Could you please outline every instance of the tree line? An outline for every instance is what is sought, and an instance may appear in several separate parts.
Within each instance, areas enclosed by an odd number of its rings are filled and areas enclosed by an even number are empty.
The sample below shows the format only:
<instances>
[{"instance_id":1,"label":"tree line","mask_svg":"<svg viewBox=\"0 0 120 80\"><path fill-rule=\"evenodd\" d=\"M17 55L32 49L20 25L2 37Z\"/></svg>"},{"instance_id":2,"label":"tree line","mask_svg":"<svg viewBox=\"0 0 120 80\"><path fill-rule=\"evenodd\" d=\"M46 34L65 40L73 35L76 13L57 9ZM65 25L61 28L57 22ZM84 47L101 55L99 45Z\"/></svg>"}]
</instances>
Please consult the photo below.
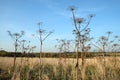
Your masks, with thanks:
<instances>
[{"instance_id":1,"label":"tree line","mask_svg":"<svg viewBox=\"0 0 120 80\"><path fill-rule=\"evenodd\" d=\"M58 52L43 52L42 54L41 52L41 57L44 58L44 57L47 58L61 58L59 57L64 58L66 57L67 58L75 58L75 54L74 53L76 52L65 52L67 53L61 52L62 53ZM38 52L34 53L36 52L32 53L28 53L26 54L24 53L19 52L15 53L16 55L16 57L39 57L39 53ZM0 57L14 57L14 52L8 52L4 50L1 50L0 53ZM87 53L86 57L89 58L100 56L102 56L102 52L90 52L88 53ZM120 56L120 52L117 52L118 53L115 52L107 52L105 56L114 56L115 53L116 53L116 56ZM80 51L79 54L79 58L81 58L81 55L80 57L81 53Z\"/></svg>"}]
</instances>

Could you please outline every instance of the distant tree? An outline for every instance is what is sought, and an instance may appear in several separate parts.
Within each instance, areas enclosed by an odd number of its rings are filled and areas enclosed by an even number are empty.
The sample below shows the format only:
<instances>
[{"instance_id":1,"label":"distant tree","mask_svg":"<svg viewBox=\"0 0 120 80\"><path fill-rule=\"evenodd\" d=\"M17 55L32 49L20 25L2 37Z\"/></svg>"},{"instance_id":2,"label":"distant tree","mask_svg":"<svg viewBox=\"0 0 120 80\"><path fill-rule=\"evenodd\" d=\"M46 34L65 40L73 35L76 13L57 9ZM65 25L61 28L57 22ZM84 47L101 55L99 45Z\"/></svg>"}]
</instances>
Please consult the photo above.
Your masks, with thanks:
<instances>
[{"instance_id":1,"label":"distant tree","mask_svg":"<svg viewBox=\"0 0 120 80\"><path fill-rule=\"evenodd\" d=\"M9 53L8 52L2 49L0 51L0 56L4 57L5 56Z\"/></svg>"}]
</instances>

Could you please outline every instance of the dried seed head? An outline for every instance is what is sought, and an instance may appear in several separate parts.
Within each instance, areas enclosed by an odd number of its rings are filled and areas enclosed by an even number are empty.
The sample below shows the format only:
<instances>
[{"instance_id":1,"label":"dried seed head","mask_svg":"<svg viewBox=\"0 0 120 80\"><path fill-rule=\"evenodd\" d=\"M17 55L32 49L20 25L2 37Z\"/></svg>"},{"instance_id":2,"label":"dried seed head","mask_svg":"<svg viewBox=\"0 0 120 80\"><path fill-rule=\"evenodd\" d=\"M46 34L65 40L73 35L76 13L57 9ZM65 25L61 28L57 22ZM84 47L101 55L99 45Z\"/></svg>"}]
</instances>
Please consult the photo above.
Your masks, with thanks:
<instances>
[{"instance_id":1,"label":"dried seed head","mask_svg":"<svg viewBox=\"0 0 120 80\"><path fill-rule=\"evenodd\" d=\"M108 31L107 34L112 34L112 32L110 31Z\"/></svg>"},{"instance_id":2,"label":"dried seed head","mask_svg":"<svg viewBox=\"0 0 120 80\"><path fill-rule=\"evenodd\" d=\"M92 18L96 15L94 14L89 14L89 17Z\"/></svg>"},{"instance_id":3,"label":"dried seed head","mask_svg":"<svg viewBox=\"0 0 120 80\"><path fill-rule=\"evenodd\" d=\"M69 9L70 11L74 11L76 9L75 6L70 6Z\"/></svg>"},{"instance_id":4,"label":"dried seed head","mask_svg":"<svg viewBox=\"0 0 120 80\"><path fill-rule=\"evenodd\" d=\"M76 17L75 22L80 24L81 23L85 21L85 19L83 18L77 18Z\"/></svg>"},{"instance_id":5,"label":"dried seed head","mask_svg":"<svg viewBox=\"0 0 120 80\"><path fill-rule=\"evenodd\" d=\"M116 43L112 45L114 46L114 47L119 45Z\"/></svg>"},{"instance_id":6,"label":"dried seed head","mask_svg":"<svg viewBox=\"0 0 120 80\"><path fill-rule=\"evenodd\" d=\"M117 34L115 37L116 38L118 38Z\"/></svg>"},{"instance_id":7,"label":"dried seed head","mask_svg":"<svg viewBox=\"0 0 120 80\"><path fill-rule=\"evenodd\" d=\"M100 39L104 41L108 39L104 36L101 36Z\"/></svg>"},{"instance_id":8,"label":"dried seed head","mask_svg":"<svg viewBox=\"0 0 120 80\"><path fill-rule=\"evenodd\" d=\"M20 34L19 33L15 33L12 35L16 36L20 36Z\"/></svg>"}]
</instances>

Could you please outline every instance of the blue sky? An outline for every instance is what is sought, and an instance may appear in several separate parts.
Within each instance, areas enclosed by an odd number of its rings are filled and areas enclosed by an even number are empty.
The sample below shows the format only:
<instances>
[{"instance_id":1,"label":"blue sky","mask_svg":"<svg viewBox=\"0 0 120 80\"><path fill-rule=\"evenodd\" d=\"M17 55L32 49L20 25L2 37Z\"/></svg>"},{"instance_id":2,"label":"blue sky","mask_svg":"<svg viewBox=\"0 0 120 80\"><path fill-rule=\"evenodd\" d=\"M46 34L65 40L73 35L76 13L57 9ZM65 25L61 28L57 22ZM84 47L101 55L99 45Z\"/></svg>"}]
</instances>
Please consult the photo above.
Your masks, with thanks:
<instances>
[{"instance_id":1,"label":"blue sky","mask_svg":"<svg viewBox=\"0 0 120 80\"><path fill-rule=\"evenodd\" d=\"M39 40L36 38L31 36L31 34L37 34L38 27L37 23L40 22L42 22L42 29L44 29L47 31L54 30L54 33L47 38L44 42L43 51L48 52L50 52L57 51L57 50L54 46L57 44L56 39L74 39L74 37L72 34L72 30L74 29L72 21L72 17L71 13L68 9L69 6L73 5L77 7L76 15L79 17L82 17L87 18L87 15L92 13L96 15L91 22L89 26L91 29L91 36L97 38L100 36L105 35L105 32L110 31L114 32L113 33L113 35L118 35L119 37L120 33L119 31L120 29L120 1L118 0L73 0L0 0L0 48L2 48L8 51L14 51L14 47L12 39L10 37L7 32L9 30L14 33L15 32L19 32L22 30L24 30L26 34L20 39L24 39L29 40L31 41L30 45L33 46L37 46L36 51L39 51Z\"/></svg>"}]
</instances>

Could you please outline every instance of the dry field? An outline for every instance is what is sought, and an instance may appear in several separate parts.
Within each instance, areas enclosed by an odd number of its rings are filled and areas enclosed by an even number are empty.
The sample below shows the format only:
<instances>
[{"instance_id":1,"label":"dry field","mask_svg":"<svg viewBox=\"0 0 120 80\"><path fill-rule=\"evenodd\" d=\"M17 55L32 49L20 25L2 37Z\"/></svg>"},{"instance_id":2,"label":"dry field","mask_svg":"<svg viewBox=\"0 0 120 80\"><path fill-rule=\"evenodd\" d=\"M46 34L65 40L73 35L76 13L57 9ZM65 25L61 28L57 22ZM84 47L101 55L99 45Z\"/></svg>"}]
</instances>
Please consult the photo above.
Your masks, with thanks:
<instances>
[{"instance_id":1,"label":"dry field","mask_svg":"<svg viewBox=\"0 0 120 80\"><path fill-rule=\"evenodd\" d=\"M58 59L60 58L41 58L42 64L59 65L57 64L61 63L66 65L69 64L75 66L76 62L76 59L71 58L67 58L65 62L65 59L64 58ZM29 64L30 67L32 67L38 64L39 64L39 58L17 58L16 61L16 65L18 66L22 65ZM13 65L13 61L15 59L11 57L0 57L0 68L3 69L7 69ZM105 60L99 57L93 57L95 58L90 58L86 59L86 66L89 65L94 65L98 67L98 68L102 68L103 60ZM115 59L112 57L107 57L105 58L106 66L113 67L114 63L115 63ZM116 64L119 68L120 66L120 57L118 57L116 58L117 64ZM81 66L81 59L79 59L79 63Z\"/></svg>"},{"instance_id":2,"label":"dry field","mask_svg":"<svg viewBox=\"0 0 120 80\"><path fill-rule=\"evenodd\" d=\"M64 64L68 64L75 65L76 61L76 59L71 58L67 58L65 63L65 59L61 58L63 59L55 58L41 58L42 64L43 64L58 65L59 63L60 62ZM17 58L16 61L16 65L18 66L26 64L29 64L30 66L31 67L37 64L39 64L39 58ZM0 57L0 68L5 69L6 69L10 67L14 64L13 63L14 58L12 57ZM86 59L86 64L89 65L96 65L100 67L101 66L103 66L101 64L103 63L103 59L100 57L93 57L95 58L90 58ZM111 66L111 68L114 64L115 60L113 57L106 57L105 60L106 62L106 66ZM117 64L116 65L120 67L120 57L118 57L116 58ZM81 66L81 59L79 59L79 63Z\"/></svg>"},{"instance_id":3,"label":"dry field","mask_svg":"<svg viewBox=\"0 0 120 80\"><path fill-rule=\"evenodd\" d=\"M119 80L120 76L120 57L104 57L106 58L104 59L101 57L96 57L92 58L87 58L85 62L86 64L86 80L103 80L103 77L102 77L105 72L106 75L106 80ZM75 80L75 69L76 59L71 58L67 58L66 61L64 58L58 59L60 58L41 58L41 62L43 62L40 64L44 65L44 68L41 69L44 69L45 71L42 70L44 73L42 73L44 78L45 79L40 79L43 80L62 80L60 79L65 80ZM23 66L28 65L29 67L29 71L23 70L27 72L21 73L28 76L28 72L30 73L30 71L35 71L33 70L38 69L37 72L39 69L35 67L35 66L39 64L39 58L17 58L16 61L16 66L17 68L21 66L21 67L25 67ZM10 69L13 65L14 58L10 57L0 57L0 69L5 70L6 70ZM23 80L23 79L25 80L30 79L28 80L33 80L33 77L31 79L31 73L30 75L29 73L29 77L24 77L19 74L18 78L15 80ZM37 74L36 73L35 75L36 71L32 73L32 77L33 75L34 76L34 80L38 80L38 78L35 78ZM81 59L79 59L79 70L81 67ZM105 64L104 65L104 60L105 60ZM71 65L71 67L69 66L67 65ZM62 64L62 66L59 65ZM47 72L44 72L46 71L47 69ZM67 74L66 76L64 75ZM106 67L106 71L105 69ZM69 71L66 71L67 70ZM80 76L80 73L79 74Z\"/></svg>"}]
</instances>

